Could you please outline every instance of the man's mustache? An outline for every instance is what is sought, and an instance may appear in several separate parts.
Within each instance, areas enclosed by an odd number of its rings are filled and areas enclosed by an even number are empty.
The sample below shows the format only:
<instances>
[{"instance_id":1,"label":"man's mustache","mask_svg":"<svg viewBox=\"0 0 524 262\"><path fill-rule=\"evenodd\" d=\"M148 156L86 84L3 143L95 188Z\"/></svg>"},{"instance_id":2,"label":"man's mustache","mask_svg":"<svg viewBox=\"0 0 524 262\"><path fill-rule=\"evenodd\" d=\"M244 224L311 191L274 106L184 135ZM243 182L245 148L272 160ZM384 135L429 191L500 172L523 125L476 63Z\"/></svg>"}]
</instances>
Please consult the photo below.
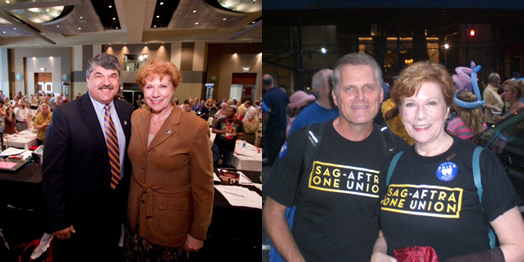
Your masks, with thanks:
<instances>
[{"instance_id":1,"label":"man's mustache","mask_svg":"<svg viewBox=\"0 0 524 262\"><path fill-rule=\"evenodd\" d=\"M98 88L99 90L103 89L107 89L112 90L114 89L114 86L112 85L99 85Z\"/></svg>"}]
</instances>

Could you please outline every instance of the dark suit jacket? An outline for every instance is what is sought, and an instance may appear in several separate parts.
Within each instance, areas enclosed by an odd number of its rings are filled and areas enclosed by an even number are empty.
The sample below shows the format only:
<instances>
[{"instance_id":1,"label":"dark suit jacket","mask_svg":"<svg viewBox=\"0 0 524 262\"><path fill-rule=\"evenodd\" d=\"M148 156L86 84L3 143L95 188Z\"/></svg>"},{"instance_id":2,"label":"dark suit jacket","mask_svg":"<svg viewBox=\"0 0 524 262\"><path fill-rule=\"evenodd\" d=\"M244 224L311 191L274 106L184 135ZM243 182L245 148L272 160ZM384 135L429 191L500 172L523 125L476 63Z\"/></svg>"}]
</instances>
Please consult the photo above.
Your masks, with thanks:
<instances>
[{"instance_id":1,"label":"dark suit jacket","mask_svg":"<svg viewBox=\"0 0 524 262\"><path fill-rule=\"evenodd\" d=\"M57 231L73 225L77 231L79 226L91 224L97 218L108 214L102 214L103 210L107 210L106 206L110 198L116 209L108 219L113 221L123 219L125 214L131 167L126 153L124 161L124 177L115 190L110 190L110 166L104 134L88 93L78 99L62 105L53 111L52 120L47 130L43 159L43 182L44 198L51 231ZM118 99L113 102L126 138L126 152L130 137L130 117L134 108L130 103Z\"/></svg>"}]
</instances>

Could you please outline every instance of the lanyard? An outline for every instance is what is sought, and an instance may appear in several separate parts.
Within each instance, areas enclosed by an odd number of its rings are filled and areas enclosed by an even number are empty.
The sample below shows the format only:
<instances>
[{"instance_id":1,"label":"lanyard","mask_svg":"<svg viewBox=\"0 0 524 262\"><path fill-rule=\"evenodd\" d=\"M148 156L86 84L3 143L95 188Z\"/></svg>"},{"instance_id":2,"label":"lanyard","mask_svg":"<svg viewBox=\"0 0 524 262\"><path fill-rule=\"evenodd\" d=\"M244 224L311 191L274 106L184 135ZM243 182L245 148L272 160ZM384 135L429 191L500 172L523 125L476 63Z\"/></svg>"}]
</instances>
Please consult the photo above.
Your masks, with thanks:
<instances>
[{"instance_id":1,"label":"lanyard","mask_svg":"<svg viewBox=\"0 0 524 262\"><path fill-rule=\"evenodd\" d=\"M226 122L228 127L231 128L231 125L228 120L226 116ZM232 123L233 123L233 125L236 120L236 116L235 116Z\"/></svg>"}]
</instances>

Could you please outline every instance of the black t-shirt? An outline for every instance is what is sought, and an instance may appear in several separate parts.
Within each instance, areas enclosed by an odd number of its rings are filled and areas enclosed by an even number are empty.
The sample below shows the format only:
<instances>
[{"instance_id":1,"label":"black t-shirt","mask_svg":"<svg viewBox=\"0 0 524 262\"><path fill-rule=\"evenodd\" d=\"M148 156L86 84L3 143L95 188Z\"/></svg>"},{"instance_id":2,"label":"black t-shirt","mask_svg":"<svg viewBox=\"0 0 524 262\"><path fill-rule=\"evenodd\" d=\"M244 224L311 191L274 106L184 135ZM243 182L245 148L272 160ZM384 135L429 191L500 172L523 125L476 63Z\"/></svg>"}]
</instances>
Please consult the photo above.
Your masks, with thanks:
<instances>
[{"instance_id":1,"label":"black t-shirt","mask_svg":"<svg viewBox=\"0 0 524 262\"><path fill-rule=\"evenodd\" d=\"M304 172L295 203L297 207L292 232L295 240L306 261L368 261L379 230L377 210L379 201L379 171L386 159L380 139L380 131L375 128L370 136L361 142L352 142L342 137L333 127L333 121L328 121L325 125L318 154L311 169ZM299 173L304 157L305 144L309 143L305 129L300 129L293 133L285 144L268 177L264 182L263 193L283 205L292 206ZM400 138L396 137L397 145L407 146L407 143Z\"/></svg>"},{"instance_id":2,"label":"black t-shirt","mask_svg":"<svg viewBox=\"0 0 524 262\"><path fill-rule=\"evenodd\" d=\"M434 248L440 261L450 257L475 253L490 249L487 229L488 221L492 221L513 207L517 206L520 200L507 176L501 163L494 153L488 150L483 150L480 156L480 164L483 193L483 205L481 206L474 182L472 168L472 160L475 144L454 137L454 143L445 153L431 157L420 156L413 147L405 151L399 160L390 181L390 185L386 192L382 192L385 196L381 203L380 222L388 247L388 254L393 255L393 250L405 247L422 246L430 246ZM389 166L389 161L382 171L385 175ZM384 183L384 179L381 183L381 188L385 188Z\"/></svg>"},{"instance_id":3,"label":"black t-shirt","mask_svg":"<svg viewBox=\"0 0 524 262\"><path fill-rule=\"evenodd\" d=\"M242 121L235 118L234 122L225 118L219 118L213 127L213 129L223 130L229 126L237 133L245 132L244 127ZM237 136L227 136L227 134L216 134L214 141L215 144L221 148L226 150L233 151L235 150Z\"/></svg>"}]
</instances>

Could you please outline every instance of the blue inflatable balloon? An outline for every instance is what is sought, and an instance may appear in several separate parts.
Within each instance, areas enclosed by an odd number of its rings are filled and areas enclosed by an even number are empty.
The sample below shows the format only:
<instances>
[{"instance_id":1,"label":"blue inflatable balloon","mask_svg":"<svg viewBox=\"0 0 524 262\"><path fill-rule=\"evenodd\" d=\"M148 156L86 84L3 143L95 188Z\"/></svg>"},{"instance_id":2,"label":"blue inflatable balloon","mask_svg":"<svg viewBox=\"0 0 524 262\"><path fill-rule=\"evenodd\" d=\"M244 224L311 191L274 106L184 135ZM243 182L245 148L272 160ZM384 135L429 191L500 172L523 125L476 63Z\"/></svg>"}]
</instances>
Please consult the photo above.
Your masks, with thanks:
<instances>
[{"instance_id":1,"label":"blue inflatable balloon","mask_svg":"<svg viewBox=\"0 0 524 262\"><path fill-rule=\"evenodd\" d=\"M455 83L457 87L457 90L455 94L454 100L455 104L460 107L469 109L478 107L484 105L485 103L481 98L480 90L478 86L477 78L477 74L481 69L480 65L476 66L472 60L471 64L471 68L461 67L455 68L458 75L454 75L452 78ZM460 100L457 96L461 91L466 90L470 91L465 87L471 82L472 91L477 97L477 101L471 102L467 102ZM470 72L470 77L466 74Z\"/></svg>"}]
</instances>

